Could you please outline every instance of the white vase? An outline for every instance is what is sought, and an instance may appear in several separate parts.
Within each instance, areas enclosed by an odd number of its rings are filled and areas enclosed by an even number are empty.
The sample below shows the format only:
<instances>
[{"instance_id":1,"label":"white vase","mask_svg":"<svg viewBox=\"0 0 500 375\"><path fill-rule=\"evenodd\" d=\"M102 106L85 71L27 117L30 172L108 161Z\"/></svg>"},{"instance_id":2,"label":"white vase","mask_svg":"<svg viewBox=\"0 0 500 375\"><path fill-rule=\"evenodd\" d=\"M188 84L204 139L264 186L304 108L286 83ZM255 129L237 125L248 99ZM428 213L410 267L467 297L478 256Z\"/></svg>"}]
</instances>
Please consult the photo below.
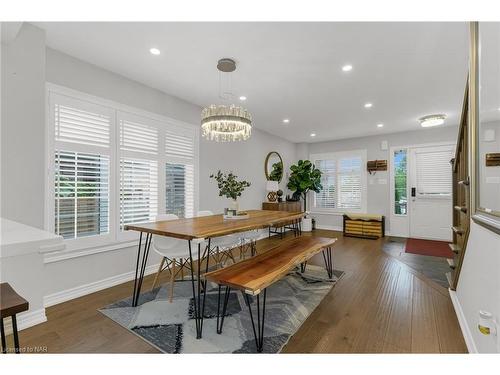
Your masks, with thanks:
<instances>
[{"instance_id":1,"label":"white vase","mask_svg":"<svg viewBox=\"0 0 500 375\"><path fill-rule=\"evenodd\" d=\"M302 231L307 232L311 232L312 230L312 218L308 217L310 218L304 218L302 219L302 223L301 227Z\"/></svg>"}]
</instances>

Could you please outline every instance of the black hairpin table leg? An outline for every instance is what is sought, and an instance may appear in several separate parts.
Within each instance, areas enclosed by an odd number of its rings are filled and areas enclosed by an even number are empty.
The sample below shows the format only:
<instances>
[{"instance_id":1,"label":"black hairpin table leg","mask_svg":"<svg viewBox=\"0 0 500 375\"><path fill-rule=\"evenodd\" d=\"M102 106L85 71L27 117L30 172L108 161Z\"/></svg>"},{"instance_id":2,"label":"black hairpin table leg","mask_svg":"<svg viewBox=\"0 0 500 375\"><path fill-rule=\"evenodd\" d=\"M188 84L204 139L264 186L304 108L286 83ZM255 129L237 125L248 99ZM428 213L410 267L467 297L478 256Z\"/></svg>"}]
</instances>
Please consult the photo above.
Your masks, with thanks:
<instances>
[{"instance_id":1,"label":"black hairpin table leg","mask_svg":"<svg viewBox=\"0 0 500 375\"><path fill-rule=\"evenodd\" d=\"M152 234L146 232L146 237L144 245L144 250L142 251L142 238L143 234L141 231L140 235L137 256L135 275L134 283L134 287L132 299L132 306L136 307L138 303L143 280L150 248L152 239ZM141 253L143 254L141 258Z\"/></svg>"},{"instance_id":2,"label":"black hairpin table leg","mask_svg":"<svg viewBox=\"0 0 500 375\"><path fill-rule=\"evenodd\" d=\"M6 342L5 331L4 327L3 318L0 317L0 329L1 339L2 353L4 353L4 355L7 351Z\"/></svg>"},{"instance_id":3,"label":"black hairpin table leg","mask_svg":"<svg viewBox=\"0 0 500 375\"><path fill-rule=\"evenodd\" d=\"M197 247L198 262L196 281L194 276L193 253L191 241L188 241L189 253L189 257L191 272L191 279L193 298L194 310L196 329L196 339L202 339L203 321L205 305L206 287L206 283L201 280L202 259L200 258L201 254L201 242L198 242ZM206 261L205 268L205 272L208 272L208 268L210 257L210 253L208 250L205 260Z\"/></svg>"},{"instance_id":4,"label":"black hairpin table leg","mask_svg":"<svg viewBox=\"0 0 500 375\"><path fill-rule=\"evenodd\" d=\"M261 312L260 293L256 297L256 301L257 323L257 327L255 326L255 322L250 302L249 295L242 291L243 296L249 309L254 336L257 350L260 354L263 351L264 337L265 308L266 300L266 289L263 290L263 297L262 310Z\"/></svg>"},{"instance_id":5,"label":"black hairpin table leg","mask_svg":"<svg viewBox=\"0 0 500 375\"><path fill-rule=\"evenodd\" d=\"M304 261L304 262L300 264L300 272L303 273L305 272L307 264L307 261Z\"/></svg>"},{"instance_id":6,"label":"black hairpin table leg","mask_svg":"<svg viewBox=\"0 0 500 375\"><path fill-rule=\"evenodd\" d=\"M331 280L333 277L333 268L332 251L331 247L326 247L328 248L323 249L322 253L325 265L326 271L327 269L328 276Z\"/></svg>"}]
</instances>

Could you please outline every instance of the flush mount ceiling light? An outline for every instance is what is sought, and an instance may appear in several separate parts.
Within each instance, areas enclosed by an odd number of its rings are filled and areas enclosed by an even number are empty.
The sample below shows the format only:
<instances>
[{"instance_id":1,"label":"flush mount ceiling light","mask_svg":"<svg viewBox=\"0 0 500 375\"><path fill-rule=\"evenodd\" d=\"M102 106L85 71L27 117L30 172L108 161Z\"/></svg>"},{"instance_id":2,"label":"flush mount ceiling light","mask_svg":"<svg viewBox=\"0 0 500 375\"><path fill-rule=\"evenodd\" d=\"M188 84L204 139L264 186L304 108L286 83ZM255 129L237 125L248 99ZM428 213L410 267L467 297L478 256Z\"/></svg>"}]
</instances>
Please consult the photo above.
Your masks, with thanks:
<instances>
[{"instance_id":1,"label":"flush mount ceiling light","mask_svg":"<svg viewBox=\"0 0 500 375\"><path fill-rule=\"evenodd\" d=\"M312 133L311 132L310 137L315 137L316 135L316 133Z\"/></svg>"},{"instance_id":2,"label":"flush mount ceiling light","mask_svg":"<svg viewBox=\"0 0 500 375\"><path fill-rule=\"evenodd\" d=\"M246 101L247 97L245 96L240 96L239 99L241 101Z\"/></svg>"},{"instance_id":3,"label":"flush mount ceiling light","mask_svg":"<svg viewBox=\"0 0 500 375\"><path fill-rule=\"evenodd\" d=\"M151 54L156 55L160 55L161 52L160 51L158 48L150 48L150 50L149 50Z\"/></svg>"},{"instance_id":4,"label":"flush mount ceiling light","mask_svg":"<svg viewBox=\"0 0 500 375\"><path fill-rule=\"evenodd\" d=\"M352 70L353 69L352 65L347 64L348 65L344 65L342 68L342 69L344 72L348 72Z\"/></svg>"},{"instance_id":5,"label":"flush mount ceiling light","mask_svg":"<svg viewBox=\"0 0 500 375\"><path fill-rule=\"evenodd\" d=\"M442 114L436 114L434 115L430 115L419 118L418 122L419 121L422 127L429 127L438 126L444 124L446 117L446 115Z\"/></svg>"},{"instance_id":6,"label":"flush mount ceiling light","mask_svg":"<svg viewBox=\"0 0 500 375\"><path fill-rule=\"evenodd\" d=\"M283 119L283 123L288 123L291 121L288 119Z\"/></svg>"},{"instance_id":7,"label":"flush mount ceiling light","mask_svg":"<svg viewBox=\"0 0 500 375\"><path fill-rule=\"evenodd\" d=\"M377 124L378 129L379 128L381 128L385 125L381 123Z\"/></svg>"},{"instance_id":8,"label":"flush mount ceiling light","mask_svg":"<svg viewBox=\"0 0 500 375\"><path fill-rule=\"evenodd\" d=\"M214 140L218 142L223 142L240 141L249 139L251 135L252 123L252 118L249 112L245 109L239 106L232 105L217 105L213 104L203 109L201 116L201 120L202 136L210 140ZM227 58L223 58L218 61L217 68L219 71L219 98L226 100L232 98L233 96L229 87L222 90L223 75L236 71L236 64L234 60ZM230 86L230 80L227 76L228 80Z\"/></svg>"},{"instance_id":9,"label":"flush mount ceiling light","mask_svg":"<svg viewBox=\"0 0 500 375\"><path fill-rule=\"evenodd\" d=\"M374 105L371 103L365 103L364 106L366 108L370 108Z\"/></svg>"}]
</instances>

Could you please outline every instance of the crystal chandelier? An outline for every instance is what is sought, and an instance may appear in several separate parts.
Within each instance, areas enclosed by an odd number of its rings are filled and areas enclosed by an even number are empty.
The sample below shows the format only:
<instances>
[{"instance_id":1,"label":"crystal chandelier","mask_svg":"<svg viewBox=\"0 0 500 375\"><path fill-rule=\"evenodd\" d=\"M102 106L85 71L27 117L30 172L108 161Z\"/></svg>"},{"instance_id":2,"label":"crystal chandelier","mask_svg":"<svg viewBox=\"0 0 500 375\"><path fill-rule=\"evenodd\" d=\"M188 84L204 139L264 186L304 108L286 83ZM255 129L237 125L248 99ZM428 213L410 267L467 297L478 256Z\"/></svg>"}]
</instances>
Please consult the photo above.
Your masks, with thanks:
<instances>
[{"instance_id":1,"label":"crystal chandelier","mask_svg":"<svg viewBox=\"0 0 500 375\"><path fill-rule=\"evenodd\" d=\"M252 118L249 112L241 106L229 105L211 105L203 109L201 116L201 120L202 136L209 140L214 140L218 142L225 142L240 141L249 139L251 135L252 123ZM236 67L234 60L225 58L220 60L217 65L219 72L224 73L229 73L234 71ZM220 86L220 92L219 96L225 100L233 95L230 93L221 94L222 90Z\"/></svg>"}]
</instances>

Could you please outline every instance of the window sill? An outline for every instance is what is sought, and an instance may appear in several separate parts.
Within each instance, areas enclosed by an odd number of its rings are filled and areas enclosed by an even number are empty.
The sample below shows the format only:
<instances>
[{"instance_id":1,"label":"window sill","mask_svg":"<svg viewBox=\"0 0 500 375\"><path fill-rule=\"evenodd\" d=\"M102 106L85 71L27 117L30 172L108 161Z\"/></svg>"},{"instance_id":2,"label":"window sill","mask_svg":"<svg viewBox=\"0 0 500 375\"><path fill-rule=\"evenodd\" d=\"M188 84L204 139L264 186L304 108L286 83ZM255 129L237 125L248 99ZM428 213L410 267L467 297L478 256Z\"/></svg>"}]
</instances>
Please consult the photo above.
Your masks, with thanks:
<instances>
[{"instance_id":1,"label":"window sill","mask_svg":"<svg viewBox=\"0 0 500 375\"><path fill-rule=\"evenodd\" d=\"M325 215L338 216L342 216L347 213L360 213L358 214L366 213L366 210L353 210L347 211L349 210L345 210L343 211L311 211L310 214L313 215Z\"/></svg>"},{"instance_id":2,"label":"window sill","mask_svg":"<svg viewBox=\"0 0 500 375\"><path fill-rule=\"evenodd\" d=\"M137 247L137 240L133 240L135 241L131 241L112 243L103 246L87 248L75 250L68 250L60 252L49 253L44 255L44 264L48 264L75 258L97 254L106 252L111 251L119 250L130 247Z\"/></svg>"}]
</instances>

